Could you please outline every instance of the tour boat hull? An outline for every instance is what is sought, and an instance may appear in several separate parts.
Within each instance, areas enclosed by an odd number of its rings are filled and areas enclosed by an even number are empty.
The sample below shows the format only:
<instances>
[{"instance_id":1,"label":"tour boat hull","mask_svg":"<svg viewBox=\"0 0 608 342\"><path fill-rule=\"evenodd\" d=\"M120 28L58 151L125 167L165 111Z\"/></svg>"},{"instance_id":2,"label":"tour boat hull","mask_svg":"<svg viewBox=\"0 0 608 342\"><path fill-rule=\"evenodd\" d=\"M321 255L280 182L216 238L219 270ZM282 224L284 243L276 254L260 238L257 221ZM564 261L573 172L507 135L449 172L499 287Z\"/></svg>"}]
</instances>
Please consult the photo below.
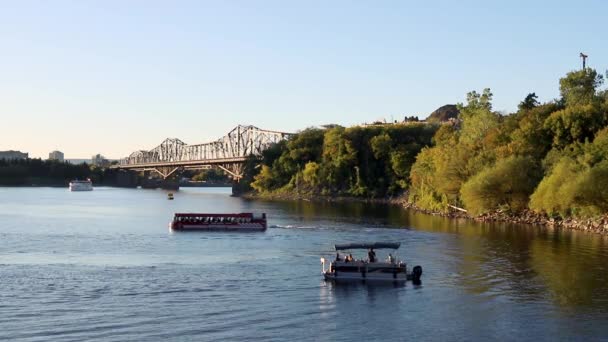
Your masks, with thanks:
<instances>
[{"instance_id":1,"label":"tour boat hull","mask_svg":"<svg viewBox=\"0 0 608 342\"><path fill-rule=\"evenodd\" d=\"M182 231L232 231L247 232L245 231L258 232L265 231L266 227L260 224L250 224L228 225L215 225L193 224L191 225L177 225L171 226L171 230Z\"/></svg>"},{"instance_id":2,"label":"tour boat hull","mask_svg":"<svg viewBox=\"0 0 608 342\"><path fill-rule=\"evenodd\" d=\"M252 213L226 214L185 213L176 213L173 220L170 225L170 228L175 231L218 231L241 232L264 232L267 228L266 215L257 216Z\"/></svg>"},{"instance_id":3,"label":"tour boat hull","mask_svg":"<svg viewBox=\"0 0 608 342\"><path fill-rule=\"evenodd\" d=\"M69 184L69 190L74 192L75 191L92 191L93 189L92 183L90 180L82 181L78 181L74 180L76 181L71 181Z\"/></svg>"}]
</instances>

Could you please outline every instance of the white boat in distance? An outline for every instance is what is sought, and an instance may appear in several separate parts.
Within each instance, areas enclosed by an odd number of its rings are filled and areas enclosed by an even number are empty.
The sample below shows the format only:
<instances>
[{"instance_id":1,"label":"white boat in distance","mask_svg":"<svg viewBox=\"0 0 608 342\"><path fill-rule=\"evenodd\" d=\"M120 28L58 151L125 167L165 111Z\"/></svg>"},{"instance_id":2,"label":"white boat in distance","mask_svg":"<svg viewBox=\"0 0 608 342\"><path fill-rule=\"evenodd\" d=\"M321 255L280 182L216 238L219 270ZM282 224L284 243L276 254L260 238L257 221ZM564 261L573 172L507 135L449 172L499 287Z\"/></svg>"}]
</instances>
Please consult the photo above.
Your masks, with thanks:
<instances>
[{"instance_id":1,"label":"white boat in distance","mask_svg":"<svg viewBox=\"0 0 608 342\"><path fill-rule=\"evenodd\" d=\"M70 181L69 186L69 190L72 191L92 191L93 189L92 183L90 179L86 179L88 180L74 180Z\"/></svg>"},{"instance_id":2,"label":"white boat in distance","mask_svg":"<svg viewBox=\"0 0 608 342\"><path fill-rule=\"evenodd\" d=\"M337 245L334 246L337 252L336 259L329 264L329 268L326 269L326 259L321 257L322 271L325 280L366 281L403 282L410 280L418 283L422 274L422 266L416 266L409 272L406 263L390 253L385 261L378 261L375 254L375 249L391 249L395 250L400 247L400 243L380 242L374 243L357 243ZM368 259L356 259L352 257L352 254L341 256L339 251L352 250L358 249L368 249Z\"/></svg>"}]
</instances>

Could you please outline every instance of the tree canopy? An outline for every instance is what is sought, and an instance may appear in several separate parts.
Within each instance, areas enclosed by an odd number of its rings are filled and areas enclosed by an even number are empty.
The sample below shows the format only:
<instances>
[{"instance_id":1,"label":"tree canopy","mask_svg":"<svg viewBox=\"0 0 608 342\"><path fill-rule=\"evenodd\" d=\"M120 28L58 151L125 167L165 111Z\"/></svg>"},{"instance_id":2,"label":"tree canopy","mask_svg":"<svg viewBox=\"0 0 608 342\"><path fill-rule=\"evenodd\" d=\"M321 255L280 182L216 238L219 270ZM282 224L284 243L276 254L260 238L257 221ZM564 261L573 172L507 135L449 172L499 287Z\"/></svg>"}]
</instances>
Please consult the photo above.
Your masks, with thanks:
<instances>
[{"instance_id":1,"label":"tree canopy","mask_svg":"<svg viewBox=\"0 0 608 342\"><path fill-rule=\"evenodd\" d=\"M492 104L493 95L490 89L468 92L465 103L456 104L458 119L447 122L392 124L344 128L336 125L325 129L306 129L285 143L281 143L265 152L262 166L251 175L253 189L260 192L292 192L303 194L343 195L369 197L377 197L407 194L409 200L422 208L437 211L447 211L452 206L462 206L472 214L480 214L495 210L518 211L529 209L560 216L588 216L608 212L608 91L600 89L604 78L594 70L587 68L567 73L559 82L561 98L544 103L539 102L536 93L530 93L519 103L517 113L504 114L494 111Z\"/></svg>"}]
</instances>

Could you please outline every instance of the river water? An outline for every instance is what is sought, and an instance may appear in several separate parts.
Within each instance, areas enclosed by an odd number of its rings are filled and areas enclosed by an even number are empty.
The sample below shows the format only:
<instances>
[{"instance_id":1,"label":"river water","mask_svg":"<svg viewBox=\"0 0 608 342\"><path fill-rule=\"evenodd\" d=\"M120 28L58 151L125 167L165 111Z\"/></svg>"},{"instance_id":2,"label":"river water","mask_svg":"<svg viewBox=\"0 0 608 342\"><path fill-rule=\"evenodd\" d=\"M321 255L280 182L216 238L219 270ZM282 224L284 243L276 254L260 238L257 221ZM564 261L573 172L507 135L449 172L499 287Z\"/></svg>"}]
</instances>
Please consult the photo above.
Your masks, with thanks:
<instances>
[{"instance_id":1,"label":"river water","mask_svg":"<svg viewBox=\"0 0 608 342\"><path fill-rule=\"evenodd\" d=\"M230 196L230 188L187 188L175 193L175 201L168 201L163 190L97 188L92 192L73 193L58 188L0 188L0 340L49 341L195 340L200 341L302 341L503 340L608 340L608 241L605 237L579 232L562 232L540 227L455 221L411 212L392 206L353 203L343 204L249 201ZM397 254L411 265L423 265L422 285L333 284L322 280L319 258L335 256L332 244L363 241L399 241L402 245ZM171 233L167 228L173 212L242 212L267 212L270 227L265 233Z\"/></svg>"}]
</instances>

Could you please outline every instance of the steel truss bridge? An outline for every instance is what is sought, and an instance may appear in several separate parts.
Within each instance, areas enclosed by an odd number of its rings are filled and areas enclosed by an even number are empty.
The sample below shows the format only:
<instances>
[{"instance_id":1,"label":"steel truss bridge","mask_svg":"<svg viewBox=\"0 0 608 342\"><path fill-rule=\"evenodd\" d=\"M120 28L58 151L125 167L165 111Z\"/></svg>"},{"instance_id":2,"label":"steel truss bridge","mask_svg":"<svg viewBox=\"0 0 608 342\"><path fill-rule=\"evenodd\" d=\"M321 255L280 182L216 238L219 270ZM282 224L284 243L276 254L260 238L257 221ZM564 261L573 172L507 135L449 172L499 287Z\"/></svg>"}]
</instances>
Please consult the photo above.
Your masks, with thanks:
<instances>
[{"instance_id":1,"label":"steel truss bridge","mask_svg":"<svg viewBox=\"0 0 608 342\"><path fill-rule=\"evenodd\" d=\"M272 145L288 138L291 134L287 133L260 129L260 127L239 125L221 138L212 142L194 145L189 145L176 138L168 138L156 147L149 151L143 150L135 151L128 157L120 160L117 165L112 166L112 168L140 171L153 171L159 173L165 180L179 170L191 169L204 169L212 167L218 167L227 173L234 179L238 181L242 176L244 162L251 156L260 157L263 151Z\"/></svg>"}]
</instances>

